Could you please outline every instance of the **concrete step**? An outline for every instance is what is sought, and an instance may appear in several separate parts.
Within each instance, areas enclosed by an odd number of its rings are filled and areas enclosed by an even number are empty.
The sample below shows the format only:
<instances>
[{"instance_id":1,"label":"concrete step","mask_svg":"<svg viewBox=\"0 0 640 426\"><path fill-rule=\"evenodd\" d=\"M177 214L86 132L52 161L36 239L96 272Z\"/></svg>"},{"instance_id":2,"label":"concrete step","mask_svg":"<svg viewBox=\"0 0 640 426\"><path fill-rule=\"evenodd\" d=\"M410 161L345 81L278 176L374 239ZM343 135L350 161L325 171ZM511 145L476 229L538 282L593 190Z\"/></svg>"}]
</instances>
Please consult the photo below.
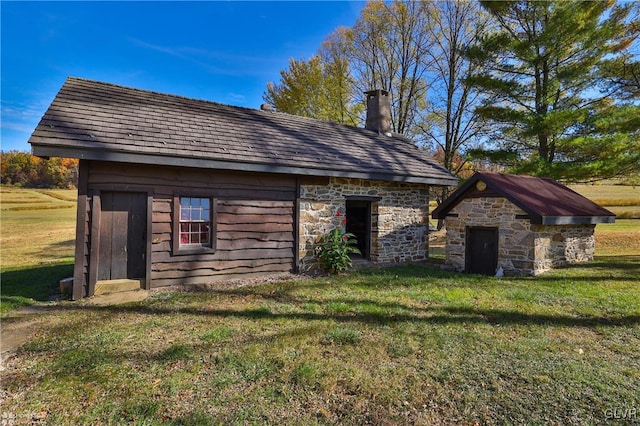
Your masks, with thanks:
<instances>
[{"instance_id":1,"label":"concrete step","mask_svg":"<svg viewBox=\"0 0 640 426\"><path fill-rule=\"evenodd\" d=\"M126 303L142 301L148 297L150 291L138 289L133 291L126 291L106 294L96 295L88 299L84 299L86 304L99 306L112 305L116 305Z\"/></svg>"},{"instance_id":2,"label":"concrete step","mask_svg":"<svg viewBox=\"0 0 640 426\"><path fill-rule=\"evenodd\" d=\"M136 291L141 289L144 285L144 280L128 279L120 279L116 280L109 280L97 281L95 288L94 294L95 296L107 294Z\"/></svg>"}]
</instances>

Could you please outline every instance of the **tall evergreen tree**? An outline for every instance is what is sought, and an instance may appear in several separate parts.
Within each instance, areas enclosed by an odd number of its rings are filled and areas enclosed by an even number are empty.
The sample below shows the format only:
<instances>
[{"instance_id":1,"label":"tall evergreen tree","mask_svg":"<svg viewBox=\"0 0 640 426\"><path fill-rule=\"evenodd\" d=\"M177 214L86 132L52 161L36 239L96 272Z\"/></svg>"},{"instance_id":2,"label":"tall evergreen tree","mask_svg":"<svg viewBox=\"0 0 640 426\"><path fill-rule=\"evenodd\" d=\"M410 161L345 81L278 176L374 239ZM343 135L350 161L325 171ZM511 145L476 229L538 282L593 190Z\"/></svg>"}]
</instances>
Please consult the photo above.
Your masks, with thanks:
<instances>
[{"instance_id":1,"label":"tall evergreen tree","mask_svg":"<svg viewBox=\"0 0 640 426\"><path fill-rule=\"evenodd\" d=\"M628 101L640 101L640 2L635 2L630 5L632 7L629 20L627 27L627 39L632 43L625 53L613 58L609 58L602 63L599 69L599 75L601 78L601 87L607 91L614 91L618 97Z\"/></svg>"},{"instance_id":2,"label":"tall evergreen tree","mask_svg":"<svg viewBox=\"0 0 640 426\"><path fill-rule=\"evenodd\" d=\"M483 71L470 78L470 82L490 96L491 101L476 109L479 114L500 126L496 138L503 158L507 160L514 171L550 176L566 180L589 180L629 174L635 170L640 159L640 143L636 117L640 115L637 105L620 103L615 90L597 91L601 78L599 71L604 63L626 54L634 39L629 29L629 13L633 6L609 1L481 1L482 6L495 18L498 30L489 34L469 51L469 56L482 64Z\"/></svg>"}]
</instances>

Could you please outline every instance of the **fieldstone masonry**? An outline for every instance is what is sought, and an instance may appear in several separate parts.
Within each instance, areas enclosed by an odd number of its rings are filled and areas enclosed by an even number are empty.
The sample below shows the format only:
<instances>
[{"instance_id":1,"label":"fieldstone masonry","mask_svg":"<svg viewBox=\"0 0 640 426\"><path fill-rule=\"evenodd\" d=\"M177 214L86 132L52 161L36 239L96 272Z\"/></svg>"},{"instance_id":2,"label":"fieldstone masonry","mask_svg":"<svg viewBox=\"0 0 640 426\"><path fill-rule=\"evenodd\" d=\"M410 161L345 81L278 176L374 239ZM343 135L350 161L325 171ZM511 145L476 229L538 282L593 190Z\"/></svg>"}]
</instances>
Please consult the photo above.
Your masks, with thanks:
<instances>
[{"instance_id":1,"label":"fieldstone masonry","mask_svg":"<svg viewBox=\"0 0 640 426\"><path fill-rule=\"evenodd\" d=\"M428 259L428 213L429 198L427 185L366 180L358 179L330 178L329 185L302 185L300 189L300 265L302 270L308 270L317 267L314 248L320 236L336 227L345 228L344 217L346 210L346 201L349 196L371 197L372 223L371 248L371 261L379 263L392 263L424 261Z\"/></svg>"},{"instance_id":2,"label":"fieldstone masonry","mask_svg":"<svg viewBox=\"0 0 640 426\"><path fill-rule=\"evenodd\" d=\"M541 225L531 224L525 212L505 198L497 197L481 197L477 198L465 198L449 212L451 216L457 214L457 218L450 216L446 218L446 263L458 271L465 271L465 256L466 226L498 227L498 267L502 267L506 274L517 275L536 275L556 267L593 260L595 249L594 230L596 225Z\"/></svg>"},{"instance_id":3,"label":"fieldstone masonry","mask_svg":"<svg viewBox=\"0 0 640 426\"><path fill-rule=\"evenodd\" d=\"M554 268L574 264L592 261L595 253L595 240L594 235L595 225L591 224L585 225L561 225L557 226L543 225L533 225L533 231L536 235L535 244L535 261L534 265L536 269L541 272Z\"/></svg>"}]
</instances>

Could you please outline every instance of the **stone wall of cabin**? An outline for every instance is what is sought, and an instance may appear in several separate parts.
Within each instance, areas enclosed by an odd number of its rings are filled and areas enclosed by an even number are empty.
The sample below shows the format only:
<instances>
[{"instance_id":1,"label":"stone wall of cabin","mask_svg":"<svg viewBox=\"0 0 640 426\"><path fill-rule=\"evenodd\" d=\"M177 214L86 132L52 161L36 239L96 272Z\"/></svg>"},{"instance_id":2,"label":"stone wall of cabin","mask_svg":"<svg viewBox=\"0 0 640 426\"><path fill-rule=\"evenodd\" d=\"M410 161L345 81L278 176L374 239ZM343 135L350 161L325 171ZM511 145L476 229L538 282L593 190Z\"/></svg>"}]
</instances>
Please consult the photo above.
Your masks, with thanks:
<instances>
[{"instance_id":1,"label":"stone wall of cabin","mask_svg":"<svg viewBox=\"0 0 640 426\"><path fill-rule=\"evenodd\" d=\"M299 235L300 265L302 270L308 270L318 266L314 253L314 248L320 236L336 227L345 228L344 220L347 196L372 197L371 209L372 213L371 261L381 263L417 262L428 260L428 210L429 198L427 185L376 181L356 179L330 178L328 184L300 185L300 218Z\"/></svg>"},{"instance_id":2,"label":"stone wall of cabin","mask_svg":"<svg viewBox=\"0 0 640 426\"><path fill-rule=\"evenodd\" d=\"M493 227L499 228L498 247L498 267L502 267L506 274L529 275L536 275L554 268L592 260L595 250L595 244L593 234L595 225L532 225L525 212L503 197L465 198L449 212L457 217L446 217L446 264L459 271L465 271L466 226Z\"/></svg>"}]
</instances>

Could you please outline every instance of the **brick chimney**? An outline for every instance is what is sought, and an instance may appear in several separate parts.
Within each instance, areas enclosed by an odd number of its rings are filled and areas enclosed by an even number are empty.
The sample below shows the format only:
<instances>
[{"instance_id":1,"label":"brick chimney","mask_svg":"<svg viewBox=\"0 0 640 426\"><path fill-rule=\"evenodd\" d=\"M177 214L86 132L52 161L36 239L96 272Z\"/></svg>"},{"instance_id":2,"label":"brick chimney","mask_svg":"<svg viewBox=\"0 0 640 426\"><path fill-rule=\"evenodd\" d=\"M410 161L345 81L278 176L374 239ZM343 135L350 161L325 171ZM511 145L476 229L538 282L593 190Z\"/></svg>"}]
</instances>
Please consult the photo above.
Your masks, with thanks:
<instances>
[{"instance_id":1,"label":"brick chimney","mask_svg":"<svg viewBox=\"0 0 640 426\"><path fill-rule=\"evenodd\" d=\"M367 108L365 128L391 137L391 123L390 100L388 91L379 89L365 92L367 99Z\"/></svg>"}]
</instances>

